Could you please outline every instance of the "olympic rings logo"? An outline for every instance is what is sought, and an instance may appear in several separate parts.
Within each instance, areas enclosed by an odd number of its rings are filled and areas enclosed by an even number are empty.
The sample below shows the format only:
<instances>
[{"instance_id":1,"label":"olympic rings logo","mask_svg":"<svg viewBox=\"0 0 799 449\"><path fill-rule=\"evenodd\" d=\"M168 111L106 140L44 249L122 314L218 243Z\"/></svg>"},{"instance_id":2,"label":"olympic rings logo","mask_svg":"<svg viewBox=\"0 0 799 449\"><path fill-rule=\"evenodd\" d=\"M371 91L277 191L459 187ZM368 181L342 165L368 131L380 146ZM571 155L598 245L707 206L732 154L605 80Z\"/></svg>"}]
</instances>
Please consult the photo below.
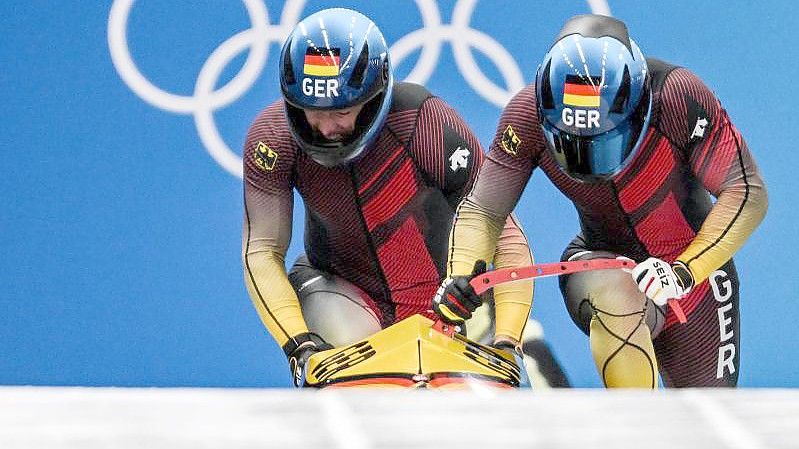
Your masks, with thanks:
<instances>
[{"instance_id":1,"label":"olympic rings logo","mask_svg":"<svg viewBox=\"0 0 799 449\"><path fill-rule=\"evenodd\" d=\"M214 119L214 111L235 101L247 92L259 77L266 64L271 43L281 44L299 21L307 0L286 0L278 25L271 25L264 0L243 0L252 26L232 36L215 49L205 62L195 82L193 96L172 94L154 85L141 73L132 58L127 42L127 21L135 0L115 0L110 10L108 26L108 43L113 63L121 78L136 95L157 108L178 114L193 115L199 137L213 159L231 174L242 178L242 158L229 148L221 136ZM421 15L423 26L399 39L390 48L392 60L395 66L417 49L421 48L420 56L406 80L424 85L433 75L445 41L451 44L457 66L469 86L484 99L501 108L525 84L520 68L510 53L492 37L470 26L471 17L478 0L458 0L454 6L451 24L442 23L439 8L435 0L414 0ZM488 57L498 70L506 86L498 86L483 73L472 54L473 47ZM247 58L240 71L226 84L215 90L215 86L224 68L237 56L249 49ZM593 13L610 15L609 8L605 0L586 0Z\"/></svg>"}]
</instances>

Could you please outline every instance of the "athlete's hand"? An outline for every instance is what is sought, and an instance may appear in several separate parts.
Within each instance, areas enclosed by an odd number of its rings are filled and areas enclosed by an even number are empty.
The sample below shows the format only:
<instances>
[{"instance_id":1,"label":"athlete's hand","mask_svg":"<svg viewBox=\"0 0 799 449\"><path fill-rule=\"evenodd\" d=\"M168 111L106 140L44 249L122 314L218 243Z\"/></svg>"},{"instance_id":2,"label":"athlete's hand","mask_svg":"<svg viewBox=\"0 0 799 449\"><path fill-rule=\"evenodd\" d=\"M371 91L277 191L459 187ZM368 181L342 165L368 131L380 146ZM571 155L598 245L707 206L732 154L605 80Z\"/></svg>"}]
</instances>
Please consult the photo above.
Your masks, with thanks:
<instances>
[{"instance_id":1,"label":"athlete's hand","mask_svg":"<svg viewBox=\"0 0 799 449\"><path fill-rule=\"evenodd\" d=\"M292 376L292 380L295 387L303 387L305 382L305 367L310 357L315 353L333 348L333 346L326 342L319 336L313 333L297 335L292 341L303 341L287 354L289 366ZM284 351L286 350L284 345Z\"/></svg>"},{"instance_id":2,"label":"athlete's hand","mask_svg":"<svg viewBox=\"0 0 799 449\"><path fill-rule=\"evenodd\" d=\"M468 276L455 276L449 277L443 280L432 301L432 308L442 320L452 325L456 325L460 324L471 317L473 312L482 304L482 299L476 293L469 282L476 276L486 271L486 262L482 260L478 260L475 264L472 274Z\"/></svg>"},{"instance_id":3,"label":"athlete's hand","mask_svg":"<svg viewBox=\"0 0 799 449\"><path fill-rule=\"evenodd\" d=\"M693 279L688 269L683 265L678 263L671 265L660 259L651 257L645 261L636 265L632 271L632 275L640 290L658 306L663 306L671 299L678 299L689 293L693 285ZM681 274L675 272L680 270Z\"/></svg>"}]
</instances>

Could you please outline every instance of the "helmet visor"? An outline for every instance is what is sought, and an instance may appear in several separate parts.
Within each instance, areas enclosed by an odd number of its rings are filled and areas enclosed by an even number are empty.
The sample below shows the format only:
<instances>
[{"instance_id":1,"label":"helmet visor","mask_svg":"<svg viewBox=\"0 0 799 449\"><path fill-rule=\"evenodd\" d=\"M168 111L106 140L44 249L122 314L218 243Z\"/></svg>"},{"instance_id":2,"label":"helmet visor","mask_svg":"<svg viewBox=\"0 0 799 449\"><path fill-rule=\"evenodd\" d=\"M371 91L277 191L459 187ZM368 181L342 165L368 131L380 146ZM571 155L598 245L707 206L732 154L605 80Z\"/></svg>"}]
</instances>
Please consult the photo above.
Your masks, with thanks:
<instances>
[{"instance_id":1,"label":"helmet visor","mask_svg":"<svg viewBox=\"0 0 799 449\"><path fill-rule=\"evenodd\" d=\"M544 126L544 133L549 149L558 163L567 173L581 177L591 177L608 176L617 172L624 164L630 155L632 148L631 141L633 140L629 129L631 124L625 123L620 126L599 136L592 136L586 137L565 133L554 127Z\"/></svg>"},{"instance_id":2,"label":"helmet visor","mask_svg":"<svg viewBox=\"0 0 799 449\"><path fill-rule=\"evenodd\" d=\"M587 180L611 177L621 171L632 159L641 145L648 125L651 109L651 101L645 101L630 119L620 123L614 128L601 134L590 136L580 136L562 130L546 121L541 125L547 143L547 147L560 167L569 175L579 179Z\"/></svg>"}]
</instances>

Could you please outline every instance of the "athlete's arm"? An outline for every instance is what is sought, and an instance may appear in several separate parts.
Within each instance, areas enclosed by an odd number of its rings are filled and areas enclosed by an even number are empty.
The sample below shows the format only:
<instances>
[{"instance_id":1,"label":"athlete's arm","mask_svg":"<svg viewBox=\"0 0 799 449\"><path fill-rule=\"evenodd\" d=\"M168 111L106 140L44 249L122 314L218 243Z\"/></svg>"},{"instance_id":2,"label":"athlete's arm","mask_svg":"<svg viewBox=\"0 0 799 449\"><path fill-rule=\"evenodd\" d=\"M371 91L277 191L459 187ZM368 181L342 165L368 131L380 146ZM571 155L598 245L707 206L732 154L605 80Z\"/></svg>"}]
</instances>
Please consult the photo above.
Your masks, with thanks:
<instances>
[{"instance_id":1,"label":"athlete's arm","mask_svg":"<svg viewBox=\"0 0 799 449\"><path fill-rule=\"evenodd\" d=\"M533 263L533 257L527 239L517 218L511 213L505 220L496 238L491 237L494 241L486 248L484 254L480 252L480 245L464 245L463 251L472 263L472 267L466 271L470 274L474 265L473 261L484 260L493 264L495 269L529 266ZM501 285L494 288L495 313L497 317L495 335L498 340L512 341L514 344L519 342L531 308L534 288L532 281L521 281L513 283ZM484 163L481 151L478 146L475 156L475 163L472 167L468 181L459 191L461 192L453 203L458 204L474 186L480 170L480 164ZM460 218L464 219L468 222L471 218L468 213ZM490 226L495 225L492 219Z\"/></svg>"},{"instance_id":2,"label":"athlete's arm","mask_svg":"<svg viewBox=\"0 0 799 449\"><path fill-rule=\"evenodd\" d=\"M308 330L302 315L297 295L289 283L285 268L285 256L291 236L293 199L291 173L293 161L290 152L274 146L268 139L267 125L260 117L251 128L244 149L244 195L243 254L244 276L250 297L264 325L277 342L285 350L289 341L295 337L307 334ZM303 341L296 341L291 347L295 349Z\"/></svg>"},{"instance_id":3,"label":"athlete's arm","mask_svg":"<svg viewBox=\"0 0 799 449\"><path fill-rule=\"evenodd\" d=\"M536 135L537 119L535 115L535 103L529 87L515 97L504 110L488 155L480 170L474 186L458 207L449 240L448 275L469 275L476 260L494 260L495 267L516 266L532 263L532 257L523 234L520 229L509 216L521 195L534 167L541 141ZM516 339L520 338L527 319L532 298L532 283L516 283L495 289L497 336L506 336ZM522 246L527 247L524 255L521 251Z\"/></svg>"},{"instance_id":4,"label":"athlete's arm","mask_svg":"<svg viewBox=\"0 0 799 449\"><path fill-rule=\"evenodd\" d=\"M439 161L435 161L429 157L421 156L428 175L436 179L453 210L472 189L485 158L479 141L456 111L439 98L427 98L421 109L414 148L441 148L432 152ZM476 260L481 259L493 264L497 268L526 266L532 264L532 256L525 236L515 218L502 216L496 235L484 251L474 252L475 248L470 243L464 244L463 251L469 255L471 264L464 272L471 273ZM518 342L528 315L533 293L532 282L527 281L498 287L494 292L496 314L507 318L498 322L508 324L497 328L496 336Z\"/></svg>"},{"instance_id":5,"label":"athlete's arm","mask_svg":"<svg viewBox=\"0 0 799 449\"><path fill-rule=\"evenodd\" d=\"M496 321L495 341L510 341L515 344L521 341L523 331L532 305L534 289L534 282L530 280L500 285L494 288L494 293ZM505 225L498 239L493 259L494 269L529 266L535 262L525 234L515 214L511 213L506 220Z\"/></svg>"},{"instance_id":6,"label":"athlete's arm","mask_svg":"<svg viewBox=\"0 0 799 449\"><path fill-rule=\"evenodd\" d=\"M698 112L689 115L689 127L685 128L685 146L691 170L704 186L717 200L693 241L676 260L688 267L695 284L702 282L713 272L729 260L748 238L764 217L768 206L767 191L754 160L744 140L713 93L695 75L684 69L676 69L670 76L664 89L679 85L686 89L701 108Z\"/></svg>"}]
</instances>

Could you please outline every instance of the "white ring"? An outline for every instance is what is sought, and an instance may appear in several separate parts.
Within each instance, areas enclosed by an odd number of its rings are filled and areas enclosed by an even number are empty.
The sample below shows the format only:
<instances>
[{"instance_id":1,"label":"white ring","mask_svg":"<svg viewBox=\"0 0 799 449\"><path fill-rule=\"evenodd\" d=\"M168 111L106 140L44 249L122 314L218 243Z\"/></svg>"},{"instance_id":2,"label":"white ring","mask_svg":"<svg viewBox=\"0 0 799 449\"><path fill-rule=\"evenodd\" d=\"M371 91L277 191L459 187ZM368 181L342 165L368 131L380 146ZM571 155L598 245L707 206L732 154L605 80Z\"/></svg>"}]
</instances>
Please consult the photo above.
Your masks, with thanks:
<instances>
[{"instance_id":1,"label":"white ring","mask_svg":"<svg viewBox=\"0 0 799 449\"><path fill-rule=\"evenodd\" d=\"M216 91L208 99L199 99L195 96L183 96L167 92L153 85L139 70L132 58L127 41L127 23L134 0L115 0L110 11L108 27L108 42L113 64L123 80L139 97L158 108L177 113L191 113L197 109L199 101L207 101L215 108L223 107L237 99L246 92L259 75L266 62L268 46L266 42L254 42L253 47L241 71L226 85ZM267 9L261 0L243 0L250 18L253 29L263 31L267 30Z\"/></svg>"},{"instance_id":2,"label":"white ring","mask_svg":"<svg viewBox=\"0 0 799 449\"><path fill-rule=\"evenodd\" d=\"M242 177L242 157L231 150L220 135L214 119L214 111L235 101L247 92L260 75L267 62L270 43L281 44L300 19L307 0L287 0L284 5L279 25L270 25L267 7L263 0L243 0L251 23L251 28L236 34L221 44L207 59L200 71L191 96L173 94L156 87L141 73L132 58L127 41L127 24L134 0L115 0L109 14L108 31L108 44L113 64L122 79L134 93L153 106L173 113L193 115L199 137L213 159L234 176ZM422 18L422 28L412 31L395 42L389 49L395 66L419 47L422 52L405 81L426 84L435 70L445 41L451 42L456 64L468 85L483 98L499 107L503 107L525 84L521 70L511 54L491 36L471 27L470 20L478 0L458 0L454 7L451 24L443 24L436 0L414 0ZM498 86L483 73L472 54L473 47L488 57L499 71L505 84L505 88ZM224 68L238 55L248 49L249 54L241 70L226 84L218 89L213 90ZM594 14L611 15L606 0L586 0Z\"/></svg>"}]
</instances>

